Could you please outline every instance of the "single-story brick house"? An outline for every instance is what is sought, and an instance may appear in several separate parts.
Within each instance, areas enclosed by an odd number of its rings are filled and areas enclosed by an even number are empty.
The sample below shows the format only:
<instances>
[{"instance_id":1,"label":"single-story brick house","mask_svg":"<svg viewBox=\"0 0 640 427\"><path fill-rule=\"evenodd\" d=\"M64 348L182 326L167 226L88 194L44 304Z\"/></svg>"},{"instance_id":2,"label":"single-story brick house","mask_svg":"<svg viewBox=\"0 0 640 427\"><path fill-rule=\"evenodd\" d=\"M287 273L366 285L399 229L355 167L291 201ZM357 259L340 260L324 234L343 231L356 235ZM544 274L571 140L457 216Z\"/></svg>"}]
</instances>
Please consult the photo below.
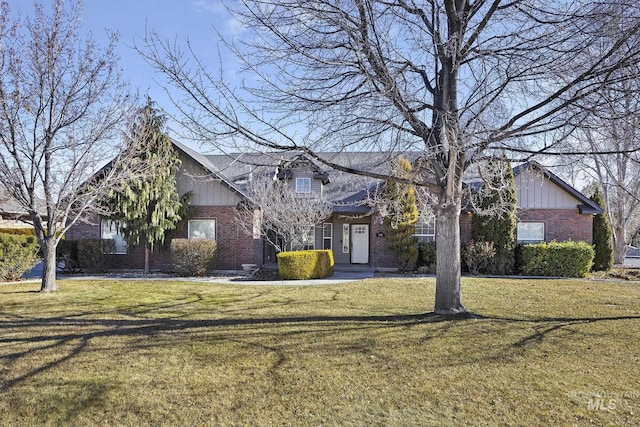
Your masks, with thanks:
<instances>
[{"instance_id":1,"label":"single-story brick house","mask_svg":"<svg viewBox=\"0 0 640 427\"><path fill-rule=\"evenodd\" d=\"M386 244L382 223L366 204L361 203L372 183L372 179L318 166L297 154L256 154L204 155L174 140L174 145L182 162L176 183L179 194L191 191L192 215L187 223L170 234L174 238L211 238L217 240L219 269L240 269L242 264L262 264L276 262L275 251L258 234L246 235L236 223L236 207L247 198L246 187L258 174L269 174L275 178L290 180L298 192L322 192L334 202L333 215L315 229L315 248L333 249L336 264L364 264L376 267L394 267L395 261ZM602 213L601 208L585 196L537 163L528 163L514 168L518 199L518 241L582 240L592 242L592 215ZM128 248L125 242L118 237L117 227L107 221L97 219L91 223L78 223L67 232L67 239L112 238L118 242L113 264L119 268L143 268L143 248ZM387 171L388 160L383 153L343 153L323 153L327 159L336 164L375 168L383 174ZM170 255L167 249L156 249L151 258L151 269L169 269ZM431 222L417 224L416 234L421 242L435 240L435 224ZM463 212L460 221L462 242L470 239L471 212Z\"/></svg>"},{"instance_id":2,"label":"single-story brick house","mask_svg":"<svg viewBox=\"0 0 640 427\"><path fill-rule=\"evenodd\" d=\"M30 216L24 208L13 197L9 195L8 191L0 186L0 230L31 229L33 229L33 225ZM40 213L41 218L46 218L46 213ZM44 202L40 205L44 207Z\"/></svg>"}]
</instances>

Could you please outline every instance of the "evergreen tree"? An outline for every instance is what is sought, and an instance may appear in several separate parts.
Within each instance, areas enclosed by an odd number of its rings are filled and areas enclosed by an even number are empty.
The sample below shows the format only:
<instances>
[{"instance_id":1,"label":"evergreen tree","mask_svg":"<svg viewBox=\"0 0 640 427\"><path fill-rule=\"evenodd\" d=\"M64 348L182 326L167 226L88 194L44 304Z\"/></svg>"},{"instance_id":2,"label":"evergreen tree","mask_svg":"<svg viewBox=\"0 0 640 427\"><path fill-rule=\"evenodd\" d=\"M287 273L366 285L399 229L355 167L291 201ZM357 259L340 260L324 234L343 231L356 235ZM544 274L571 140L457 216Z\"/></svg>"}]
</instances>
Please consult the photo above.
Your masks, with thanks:
<instances>
[{"instance_id":1,"label":"evergreen tree","mask_svg":"<svg viewBox=\"0 0 640 427\"><path fill-rule=\"evenodd\" d=\"M487 262L486 273L503 275L513 273L515 261L516 232L517 224L516 219L517 197L513 172L511 165L505 158L498 162L502 167L502 173L495 173L486 185L492 190L480 200L479 213L474 214L472 218L471 230L472 240L477 241L494 242L495 255ZM483 209L492 213L482 214Z\"/></svg>"},{"instance_id":2,"label":"evergreen tree","mask_svg":"<svg viewBox=\"0 0 640 427\"><path fill-rule=\"evenodd\" d=\"M609 270L613 266L614 258L613 232L606 209L606 207L603 196L599 188L597 186L591 199L596 203L603 208L604 212L602 215L594 215L593 220L593 244L595 253L592 271L604 271Z\"/></svg>"},{"instance_id":3,"label":"evergreen tree","mask_svg":"<svg viewBox=\"0 0 640 427\"><path fill-rule=\"evenodd\" d=\"M418 211L414 185L396 182L387 182L385 186L384 195L386 210L383 214L385 234L388 246L399 263L399 271L405 271L414 269L418 254L417 239L415 235L415 228L418 218ZM400 176L408 177L412 170L411 163L400 156L396 165L391 166L400 170Z\"/></svg>"},{"instance_id":4,"label":"evergreen tree","mask_svg":"<svg viewBox=\"0 0 640 427\"><path fill-rule=\"evenodd\" d=\"M151 172L146 179L140 179L123 182L110 193L111 203L115 205L116 214L111 218L118 221L121 232L131 246L143 244L145 249L144 273L149 273L150 254L155 244L164 242L166 232L175 228L185 210L176 188L176 175L180 162L169 137L163 131L165 117L154 107L154 103L148 98L146 105L140 108L129 135L131 144L142 144L147 148L140 156L140 161L145 163L151 168Z\"/></svg>"}]
</instances>

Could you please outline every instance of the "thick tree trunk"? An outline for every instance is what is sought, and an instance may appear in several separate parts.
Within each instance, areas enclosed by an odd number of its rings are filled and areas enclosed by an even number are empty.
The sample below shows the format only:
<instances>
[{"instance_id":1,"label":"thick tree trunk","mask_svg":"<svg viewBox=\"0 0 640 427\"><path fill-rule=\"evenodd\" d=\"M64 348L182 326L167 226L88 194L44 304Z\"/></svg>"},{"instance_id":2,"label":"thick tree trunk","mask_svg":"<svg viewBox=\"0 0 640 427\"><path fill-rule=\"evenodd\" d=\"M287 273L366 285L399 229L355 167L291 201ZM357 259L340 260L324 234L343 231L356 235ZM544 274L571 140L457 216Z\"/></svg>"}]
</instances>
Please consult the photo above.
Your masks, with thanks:
<instances>
[{"instance_id":1,"label":"thick tree trunk","mask_svg":"<svg viewBox=\"0 0 640 427\"><path fill-rule=\"evenodd\" d=\"M42 247L43 255L43 272L40 292L50 292L57 291L56 276L56 244L52 241L47 239Z\"/></svg>"},{"instance_id":2,"label":"thick tree trunk","mask_svg":"<svg viewBox=\"0 0 640 427\"><path fill-rule=\"evenodd\" d=\"M467 311L461 302L460 289L461 268L460 245L460 229L459 225L460 203L442 203L436 209L436 244L437 248L435 312L437 314L457 314Z\"/></svg>"},{"instance_id":3,"label":"thick tree trunk","mask_svg":"<svg viewBox=\"0 0 640 427\"><path fill-rule=\"evenodd\" d=\"M626 231L623 226L615 226L613 232L614 230L614 264L624 264L625 260L626 252L626 246L625 237Z\"/></svg>"}]
</instances>

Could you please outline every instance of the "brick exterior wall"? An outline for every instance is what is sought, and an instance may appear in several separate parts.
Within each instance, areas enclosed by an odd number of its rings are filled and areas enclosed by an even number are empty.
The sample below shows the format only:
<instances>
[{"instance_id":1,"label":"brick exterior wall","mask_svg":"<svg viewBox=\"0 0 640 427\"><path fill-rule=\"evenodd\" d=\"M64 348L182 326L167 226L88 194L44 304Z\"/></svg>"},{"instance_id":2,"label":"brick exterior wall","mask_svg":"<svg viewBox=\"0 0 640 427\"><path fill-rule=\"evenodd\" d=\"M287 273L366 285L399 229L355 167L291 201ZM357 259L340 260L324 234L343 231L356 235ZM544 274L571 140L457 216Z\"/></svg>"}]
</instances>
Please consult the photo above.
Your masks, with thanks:
<instances>
[{"instance_id":1,"label":"brick exterior wall","mask_svg":"<svg viewBox=\"0 0 640 427\"><path fill-rule=\"evenodd\" d=\"M193 215L190 219L216 219L217 260L216 269L241 269L242 264L249 263L262 264L262 240L258 239L254 240L252 236L247 236L241 228L236 223L236 210L235 206L195 206ZM180 237L187 238L187 230L185 226Z\"/></svg>"},{"instance_id":2,"label":"brick exterior wall","mask_svg":"<svg viewBox=\"0 0 640 427\"><path fill-rule=\"evenodd\" d=\"M392 268L397 266L398 262L392 252L388 249L386 239L383 237L377 237L378 232L382 233L384 229L382 222L376 214L372 219L371 232L371 266L376 267L388 267ZM471 223L472 213L461 212L459 221L460 225L460 234L461 242L464 243L471 239Z\"/></svg>"},{"instance_id":3,"label":"brick exterior wall","mask_svg":"<svg viewBox=\"0 0 640 427\"><path fill-rule=\"evenodd\" d=\"M578 209L526 209L517 212L518 221L524 221L545 222L545 241L549 242L553 240L560 241L570 240L577 241L582 240L592 244L592 229L593 219L592 215L579 214Z\"/></svg>"},{"instance_id":4,"label":"brick exterior wall","mask_svg":"<svg viewBox=\"0 0 640 427\"><path fill-rule=\"evenodd\" d=\"M262 264L263 248L262 240L247 236L235 222L235 206L193 206L193 214L191 219L215 219L216 223L217 259L215 268L223 270L240 270L243 263L253 263ZM170 233L164 245L158 245L150 256L150 268L154 270L171 271L170 238L188 238L188 227L186 223ZM105 255L111 258L111 265L114 270L123 269L142 269L144 265L144 247L129 247L126 254L117 254ZM77 223L66 233L66 239L71 240L100 239L100 219L91 217L91 223Z\"/></svg>"},{"instance_id":5,"label":"brick exterior wall","mask_svg":"<svg viewBox=\"0 0 640 427\"><path fill-rule=\"evenodd\" d=\"M216 219L217 262L216 269L227 270L241 270L241 264L248 263L264 264L265 245L263 241L246 235L235 222L235 206L195 206L192 219ZM530 209L518 211L518 221L545 222L545 237L546 241L582 240L592 243L592 215L581 215L577 209L572 210L554 209ZM387 247L386 239L380 235L384 231L382 222L376 215L370 218L370 265L374 267L393 267L398 265L395 257ZM129 248L126 255L111 255L113 269L142 269L144 265L144 249L141 247ZM100 222L94 218L93 224L79 223L70 229L66 236L69 240L94 239L100 238ZM151 256L151 270L169 271L171 267L171 258L168 243L160 247L156 247ZM460 218L461 243L470 240L472 214L462 212ZM185 224L170 234L170 238L186 238L188 232L187 225ZM342 233L337 228L335 233ZM340 249L334 246L334 250Z\"/></svg>"},{"instance_id":6,"label":"brick exterior wall","mask_svg":"<svg viewBox=\"0 0 640 427\"><path fill-rule=\"evenodd\" d=\"M371 217L370 250L370 265L374 267L393 267L398 265L397 261L393 253L388 248L386 238L382 236L384 232L384 226L382 220L378 214L376 214Z\"/></svg>"},{"instance_id":7,"label":"brick exterior wall","mask_svg":"<svg viewBox=\"0 0 640 427\"><path fill-rule=\"evenodd\" d=\"M471 240L471 223L473 214L469 212L461 212L459 220L460 228L460 237L461 245Z\"/></svg>"},{"instance_id":8,"label":"brick exterior wall","mask_svg":"<svg viewBox=\"0 0 640 427\"><path fill-rule=\"evenodd\" d=\"M100 239L100 218L95 215L85 216L86 222L78 222L69 229L65 235L66 239L71 240Z\"/></svg>"},{"instance_id":9,"label":"brick exterior wall","mask_svg":"<svg viewBox=\"0 0 640 427\"><path fill-rule=\"evenodd\" d=\"M517 215L518 221L532 221L545 223L545 241L565 241L570 239L574 241L583 240L592 244L592 224L593 216L581 214L577 209L528 209L519 211ZM377 233L384 230L381 222L374 216L371 223L371 260L370 264L374 267L393 267L397 265L395 257L387 247L385 237L377 237ZM473 214L462 212L460 216L460 237L463 244L471 239L471 222Z\"/></svg>"}]
</instances>

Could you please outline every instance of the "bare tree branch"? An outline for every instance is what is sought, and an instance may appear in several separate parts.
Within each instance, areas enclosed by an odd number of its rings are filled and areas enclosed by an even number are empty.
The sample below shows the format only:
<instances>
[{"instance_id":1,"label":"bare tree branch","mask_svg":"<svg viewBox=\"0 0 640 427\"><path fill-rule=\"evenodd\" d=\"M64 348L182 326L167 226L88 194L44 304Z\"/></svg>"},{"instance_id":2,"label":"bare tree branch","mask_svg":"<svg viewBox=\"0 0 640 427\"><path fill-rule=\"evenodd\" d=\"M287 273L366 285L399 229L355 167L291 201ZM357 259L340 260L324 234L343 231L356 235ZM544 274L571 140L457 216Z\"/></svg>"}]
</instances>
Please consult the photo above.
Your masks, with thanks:
<instances>
[{"instance_id":1,"label":"bare tree branch","mask_svg":"<svg viewBox=\"0 0 640 427\"><path fill-rule=\"evenodd\" d=\"M11 21L7 2L1 2L0 27L0 177L8 193L30 216L45 257L45 271L42 284L42 291L55 290L55 254L57 244L67 230L93 208L95 200L124 175L139 173L144 165L118 167L130 156L133 149L124 150L121 129L127 125L133 103L124 85L120 83L114 50L118 36L111 34L106 48L102 49L89 37L82 41L78 35L82 11L79 4L56 0L48 11L41 3L35 2L35 15L22 21ZM113 166L95 175L98 170L111 161Z\"/></svg>"}]
</instances>

